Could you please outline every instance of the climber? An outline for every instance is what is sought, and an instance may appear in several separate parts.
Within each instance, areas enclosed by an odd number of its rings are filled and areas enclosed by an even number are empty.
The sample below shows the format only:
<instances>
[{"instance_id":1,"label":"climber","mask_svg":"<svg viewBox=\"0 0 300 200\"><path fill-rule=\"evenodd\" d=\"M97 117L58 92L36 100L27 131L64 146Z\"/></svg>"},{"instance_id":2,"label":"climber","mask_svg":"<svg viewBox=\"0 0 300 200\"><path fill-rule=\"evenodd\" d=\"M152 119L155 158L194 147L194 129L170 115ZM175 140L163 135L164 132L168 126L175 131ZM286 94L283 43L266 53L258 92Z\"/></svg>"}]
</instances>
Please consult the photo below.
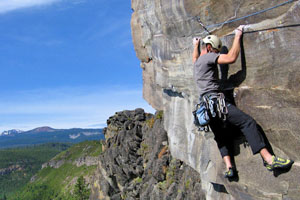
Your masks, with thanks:
<instances>
[{"instance_id":1,"label":"climber","mask_svg":"<svg viewBox=\"0 0 300 200\"><path fill-rule=\"evenodd\" d=\"M193 56L194 68L194 79L200 93L200 101L207 98L211 104L218 104L217 98L220 98L221 91L219 90L218 69L217 64L231 64L236 61L240 51L240 41L243 34L244 25L240 25L235 31L235 37L231 48L227 54L220 54L222 43L218 37L214 35L208 35L200 42L202 38L194 38L193 42L194 46ZM211 108L208 112L210 117L209 125L215 136L216 141L222 157L225 163L227 170L225 173L225 178L232 178L236 176L237 172L235 168L232 164L227 145L225 141L227 138L224 127L224 123L237 127L243 134L251 147L253 154L260 153L264 161L264 166L270 171L279 168L289 168L293 163L293 161L289 159L283 159L271 154L267 149L262 135L259 131L255 120L251 117L240 110L234 105L229 103L225 97L225 99L227 110L225 120L220 119L218 116L212 117ZM215 105L208 105L207 107L213 108L219 107ZM201 45L201 52L199 52L199 45Z\"/></svg>"}]
</instances>

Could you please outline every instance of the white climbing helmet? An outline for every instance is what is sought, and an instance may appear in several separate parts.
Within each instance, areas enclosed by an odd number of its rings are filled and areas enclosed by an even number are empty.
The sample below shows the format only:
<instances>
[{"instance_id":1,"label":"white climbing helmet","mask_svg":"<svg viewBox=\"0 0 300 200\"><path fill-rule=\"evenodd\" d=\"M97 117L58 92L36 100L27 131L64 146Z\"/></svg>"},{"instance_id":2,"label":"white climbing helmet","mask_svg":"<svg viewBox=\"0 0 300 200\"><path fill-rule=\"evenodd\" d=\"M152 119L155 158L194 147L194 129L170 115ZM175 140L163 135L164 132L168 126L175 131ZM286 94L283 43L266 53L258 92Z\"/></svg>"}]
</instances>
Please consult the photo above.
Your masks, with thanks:
<instances>
[{"instance_id":1,"label":"white climbing helmet","mask_svg":"<svg viewBox=\"0 0 300 200\"><path fill-rule=\"evenodd\" d=\"M214 35L210 35L206 36L203 40L203 42L206 44L211 44L213 48L218 50L219 51L221 50L222 44L221 40L216 36Z\"/></svg>"}]
</instances>

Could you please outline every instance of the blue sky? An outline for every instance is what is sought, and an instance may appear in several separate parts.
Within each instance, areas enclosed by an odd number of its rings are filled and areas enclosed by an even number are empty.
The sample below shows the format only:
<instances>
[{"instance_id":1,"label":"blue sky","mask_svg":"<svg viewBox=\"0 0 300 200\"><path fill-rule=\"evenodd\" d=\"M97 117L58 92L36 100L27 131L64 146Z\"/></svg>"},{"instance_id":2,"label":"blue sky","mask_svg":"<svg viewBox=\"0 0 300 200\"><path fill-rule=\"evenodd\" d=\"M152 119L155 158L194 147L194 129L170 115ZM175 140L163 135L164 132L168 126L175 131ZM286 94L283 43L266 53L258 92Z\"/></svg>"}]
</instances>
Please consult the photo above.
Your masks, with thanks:
<instances>
[{"instance_id":1,"label":"blue sky","mask_svg":"<svg viewBox=\"0 0 300 200\"><path fill-rule=\"evenodd\" d=\"M131 2L122 0L0 0L0 7L0 131L12 129L20 129L27 130L41 126L50 126L56 128L89 127L102 127L108 117L121 110L142 107L148 112L155 112L142 97L142 70L133 48L130 25L131 12Z\"/></svg>"}]
</instances>

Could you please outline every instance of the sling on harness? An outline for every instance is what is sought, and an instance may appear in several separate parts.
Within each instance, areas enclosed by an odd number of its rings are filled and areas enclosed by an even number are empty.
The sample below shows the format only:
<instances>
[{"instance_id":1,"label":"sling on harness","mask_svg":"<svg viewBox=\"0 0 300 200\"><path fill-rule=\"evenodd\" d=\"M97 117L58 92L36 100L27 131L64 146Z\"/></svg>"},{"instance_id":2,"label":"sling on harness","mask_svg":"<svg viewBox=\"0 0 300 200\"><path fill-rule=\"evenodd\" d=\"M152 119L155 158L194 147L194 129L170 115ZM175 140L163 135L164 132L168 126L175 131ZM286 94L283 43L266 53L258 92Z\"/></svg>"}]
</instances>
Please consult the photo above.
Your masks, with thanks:
<instances>
[{"instance_id":1,"label":"sling on harness","mask_svg":"<svg viewBox=\"0 0 300 200\"><path fill-rule=\"evenodd\" d=\"M217 117L223 120L224 121L226 121L226 116L228 112L228 110L225 102L225 98L223 93L216 93L212 92L204 95L200 98L200 102L196 105L195 111L193 111L194 119L194 124L199 127L200 132L201 131L209 131L209 127L208 126L210 121L210 117Z\"/></svg>"}]
</instances>

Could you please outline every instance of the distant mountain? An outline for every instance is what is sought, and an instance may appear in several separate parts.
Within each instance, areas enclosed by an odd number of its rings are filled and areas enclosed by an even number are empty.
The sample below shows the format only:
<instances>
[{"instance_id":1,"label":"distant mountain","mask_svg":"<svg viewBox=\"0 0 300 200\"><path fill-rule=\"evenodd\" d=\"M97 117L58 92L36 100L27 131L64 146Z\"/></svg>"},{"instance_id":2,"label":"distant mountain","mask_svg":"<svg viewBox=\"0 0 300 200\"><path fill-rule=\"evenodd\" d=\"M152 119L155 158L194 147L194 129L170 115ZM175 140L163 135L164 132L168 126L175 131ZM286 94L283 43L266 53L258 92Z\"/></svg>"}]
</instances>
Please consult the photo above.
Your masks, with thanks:
<instances>
[{"instance_id":1,"label":"distant mountain","mask_svg":"<svg viewBox=\"0 0 300 200\"><path fill-rule=\"evenodd\" d=\"M57 129L50 128L52 127L45 126L43 127L39 127L29 131L27 132L33 133L48 132L53 132Z\"/></svg>"},{"instance_id":2,"label":"distant mountain","mask_svg":"<svg viewBox=\"0 0 300 200\"><path fill-rule=\"evenodd\" d=\"M6 134L6 136L10 135L11 136L15 136L17 134L29 132L29 133L33 133L48 132L52 132L56 130L52 128L47 126L43 126L45 127L39 127L29 131L24 131L16 129L8 130L1 133L0 132L0 136L5 136Z\"/></svg>"},{"instance_id":3,"label":"distant mountain","mask_svg":"<svg viewBox=\"0 0 300 200\"><path fill-rule=\"evenodd\" d=\"M8 130L1 133L0 132L0 136L9 135L14 135L19 134L25 131L14 129L10 130Z\"/></svg>"},{"instance_id":4,"label":"distant mountain","mask_svg":"<svg viewBox=\"0 0 300 200\"><path fill-rule=\"evenodd\" d=\"M28 131L12 130L3 132L0 136L0 149L7 148L27 146L37 144L41 144L53 142L68 143L78 143L87 140L98 140L105 139L101 129L83 129L79 128L67 129L55 129L50 127L44 126L46 127L39 127Z\"/></svg>"}]
</instances>

